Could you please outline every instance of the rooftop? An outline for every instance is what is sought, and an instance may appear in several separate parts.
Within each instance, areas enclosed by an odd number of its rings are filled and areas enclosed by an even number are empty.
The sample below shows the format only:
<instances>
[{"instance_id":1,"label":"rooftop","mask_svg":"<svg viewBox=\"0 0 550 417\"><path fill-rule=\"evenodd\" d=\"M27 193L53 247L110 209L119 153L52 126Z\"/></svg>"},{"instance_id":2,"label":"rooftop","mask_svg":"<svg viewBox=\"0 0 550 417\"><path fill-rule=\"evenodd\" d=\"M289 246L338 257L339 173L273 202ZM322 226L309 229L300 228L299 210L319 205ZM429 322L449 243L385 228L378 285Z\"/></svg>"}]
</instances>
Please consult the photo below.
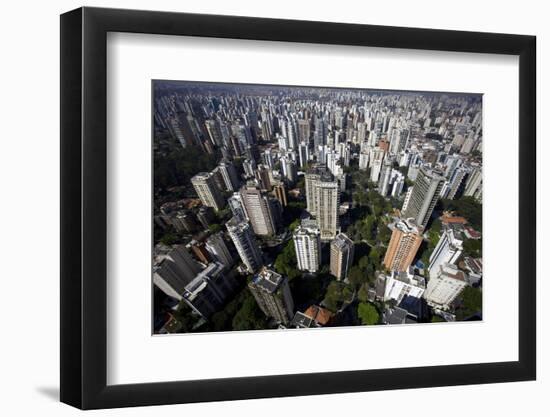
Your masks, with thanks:
<instances>
[{"instance_id":1,"label":"rooftop","mask_svg":"<svg viewBox=\"0 0 550 417\"><path fill-rule=\"evenodd\" d=\"M263 267L257 274L253 276L252 281L255 285L260 287L266 291L272 293L276 291L283 282L284 278L281 274L276 273L276 272L265 267Z\"/></svg>"},{"instance_id":2,"label":"rooftop","mask_svg":"<svg viewBox=\"0 0 550 417\"><path fill-rule=\"evenodd\" d=\"M327 325L334 315L331 311L316 305L312 305L306 310L304 314L309 317L313 320L321 325Z\"/></svg>"},{"instance_id":3,"label":"rooftop","mask_svg":"<svg viewBox=\"0 0 550 417\"><path fill-rule=\"evenodd\" d=\"M290 324L291 327L306 328L312 327L312 325L314 325L313 319L302 313L298 311L299 312L296 312Z\"/></svg>"},{"instance_id":4,"label":"rooftop","mask_svg":"<svg viewBox=\"0 0 550 417\"><path fill-rule=\"evenodd\" d=\"M423 228L417 225L414 218L400 218L387 226L392 230L397 229L405 233L409 233L420 234L423 230Z\"/></svg>"},{"instance_id":5,"label":"rooftop","mask_svg":"<svg viewBox=\"0 0 550 417\"><path fill-rule=\"evenodd\" d=\"M440 275L444 275L451 278L462 281L466 281L467 276L465 272L459 270L457 266L449 263L445 263L440 266L439 276Z\"/></svg>"},{"instance_id":6,"label":"rooftop","mask_svg":"<svg viewBox=\"0 0 550 417\"><path fill-rule=\"evenodd\" d=\"M392 271L391 273L393 278L402 282L409 284L414 285L421 288L425 288L425 280L423 277L409 273L410 272L401 271L403 272Z\"/></svg>"},{"instance_id":7,"label":"rooftop","mask_svg":"<svg viewBox=\"0 0 550 417\"><path fill-rule=\"evenodd\" d=\"M343 249L347 247L353 246L353 242L347 235L343 233L339 233L334 239L332 242L332 246L333 245L340 249Z\"/></svg>"}]
</instances>

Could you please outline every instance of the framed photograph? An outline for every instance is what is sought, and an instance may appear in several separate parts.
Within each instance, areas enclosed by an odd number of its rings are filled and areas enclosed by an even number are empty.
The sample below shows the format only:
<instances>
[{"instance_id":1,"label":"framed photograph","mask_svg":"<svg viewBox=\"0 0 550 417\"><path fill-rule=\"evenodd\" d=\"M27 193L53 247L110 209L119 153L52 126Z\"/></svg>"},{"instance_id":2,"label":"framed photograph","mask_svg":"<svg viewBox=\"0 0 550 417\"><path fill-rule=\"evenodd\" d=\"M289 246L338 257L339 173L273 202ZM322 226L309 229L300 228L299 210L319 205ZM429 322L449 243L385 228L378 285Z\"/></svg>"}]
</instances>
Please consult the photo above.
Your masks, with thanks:
<instances>
[{"instance_id":1,"label":"framed photograph","mask_svg":"<svg viewBox=\"0 0 550 417\"><path fill-rule=\"evenodd\" d=\"M92 8L81 8L61 15L61 401L83 409L182 403L533 380L536 376L535 37L530 36L226 16Z\"/></svg>"}]
</instances>

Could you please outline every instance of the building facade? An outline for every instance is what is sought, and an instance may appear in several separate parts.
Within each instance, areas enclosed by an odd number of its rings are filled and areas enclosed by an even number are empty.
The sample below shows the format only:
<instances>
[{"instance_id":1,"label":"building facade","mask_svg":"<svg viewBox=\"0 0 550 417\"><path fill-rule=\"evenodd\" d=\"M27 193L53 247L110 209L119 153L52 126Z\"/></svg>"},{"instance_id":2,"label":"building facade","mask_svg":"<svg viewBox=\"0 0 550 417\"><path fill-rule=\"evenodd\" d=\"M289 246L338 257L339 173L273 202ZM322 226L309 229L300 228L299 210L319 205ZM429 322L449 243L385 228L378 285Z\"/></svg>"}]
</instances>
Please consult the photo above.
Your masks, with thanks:
<instances>
[{"instance_id":1,"label":"building facade","mask_svg":"<svg viewBox=\"0 0 550 417\"><path fill-rule=\"evenodd\" d=\"M354 243L348 236L343 233L339 233L331 242L330 247L330 268L331 274L337 278L337 280L342 280L346 279L354 258Z\"/></svg>"},{"instance_id":2,"label":"building facade","mask_svg":"<svg viewBox=\"0 0 550 417\"><path fill-rule=\"evenodd\" d=\"M388 226L392 232L391 238L385 256L383 265L391 271L406 271L411 264L422 242L422 234L423 228L416 225L414 219L399 219Z\"/></svg>"},{"instance_id":3,"label":"building facade","mask_svg":"<svg viewBox=\"0 0 550 417\"><path fill-rule=\"evenodd\" d=\"M232 256L223 237L223 232L219 232L212 235L207 239L206 244L206 249L211 253L212 257L225 266L229 268L233 265L234 261Z\"/></svg>"},{"instance_id":4,"label":"building facade","mask_svg":"<svg viewBox=\"0 0 550 417\"><path fill-rule=\"evenodd\" d=\"M297 261L297 265L299 270L313 273L318 272L320 266L321 256L321 247L320 232L319 228L314 220L304 219L295 231L293 235L293 238Z\"/></svg>"},{"instance_id":5,"label":"building facade","mask_svg":"<svg viewBox=\"0 0 550 417\"><path fill-rule=\"evenodd\" d=\"M437 172L433 170L429 170L422 166L419 171L405 210L402 210L402 216L406 218L414 218L417 225L425 227L430 219L432 213L438 199L439 199L441 190L445 182L445 178Z\"/></svg>"},{"instance_id":6,"label":"building facade","mask_svg":"<svg viewBox=\"0 0 550 417\"><path fill-rule=\"evenodd\" d=\"M214 174L203 172L194 176L191 181L200 199L204 206L211 207L218 211L222 209L225 205L225 202L215 182Z\"/></svg>"},{"instance_id":7,"label":"building facade","mask_svg":"<svg viewBox=\"0 0 550 417\"><path fill-rule=\"evenodd\" d=\"M263 264L261 251L255 238L251 227L249 223L245 221L241 221L237 218L233 217L226 225L229 235L233 242L242 261L250 273L257 271Z\"/></svg>"},{"instance_id":8,"label":"building facade","mask_svg":"<svg viewBox=\"0 0 550 417\"><path fill-rule=\"evenodd\" d=\"M241 197L246 214L253 228L255 234L261 236L274 235L276 232L276 219L272 209L272 205L267 193L261 190L256 186L247 185L241 189Z\"/></svg>"},{"instance_id":9,"label":"building facade","mask_svg":"<svg viewBox=\"0 0 550 417\"><path fill-rule=\"evenodd\" d=\"M445 263L455 264L462 253L462 246L463 242L452 228L446 227L442 232L440 238L429 259L429 270L430 277L433 277L439 273L439 267Z\"/></svg>"}]
</instances>

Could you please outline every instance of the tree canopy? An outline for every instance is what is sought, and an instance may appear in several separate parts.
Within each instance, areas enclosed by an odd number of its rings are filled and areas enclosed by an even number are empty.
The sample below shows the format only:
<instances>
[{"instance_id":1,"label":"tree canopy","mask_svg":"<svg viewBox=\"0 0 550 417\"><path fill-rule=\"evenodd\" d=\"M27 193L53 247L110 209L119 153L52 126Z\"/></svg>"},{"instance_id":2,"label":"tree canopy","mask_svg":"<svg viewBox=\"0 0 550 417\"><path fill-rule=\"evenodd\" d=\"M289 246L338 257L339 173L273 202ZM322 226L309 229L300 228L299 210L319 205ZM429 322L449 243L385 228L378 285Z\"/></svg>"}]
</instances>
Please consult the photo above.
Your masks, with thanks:
<instances>
[{"instance_id":1,"label":"tree canopy","mask_svg":"<svg viewBox=\"0 0 550 417\"><path fill-rule=\"evenodd\" d=\"M301 275L297 268L297 263L295 249L293 240L290 240L281 252L277 257L274 264L275 270L279 273L287 276L289 280L291 280Z\"/></svg>"},{"instance_id":2,"label":"tree canopy","mask_svg":"<svg viewBox=\"0 0 550 417\"><path fill-rule=\"evenodd\" d=\"M482 232L482 206L474 197L468 196L464 196L459 199L452 200L445 199L440 201L445 210L454 211L457 215L465 217L473 228Z\"/></svg>"},{"instance_id":3,"label":"tree canopy","mask_svg":"<svg viewBox=\"0 0 550 417\"><path fill-rule=\"evenodd\" d=\"M378 323L380 318L379 314L375 306L370 303L361 302L358 304L357 313L359 318L360 318L363 325L373 325Z\"/></svg>"},{"instance_id":4,"label":"tree canopy","mask_svg":"<svg viewBox=\"0 0 550 417\"><path fill-rule=\"evenodd\" d=\"M462 291L461 296L462 301L461 305L457 311L457 318L462 319L467 318L479 312L481 312L482 308L482 293L480 289L468 286Z\"/></svg>"}]
</instances>

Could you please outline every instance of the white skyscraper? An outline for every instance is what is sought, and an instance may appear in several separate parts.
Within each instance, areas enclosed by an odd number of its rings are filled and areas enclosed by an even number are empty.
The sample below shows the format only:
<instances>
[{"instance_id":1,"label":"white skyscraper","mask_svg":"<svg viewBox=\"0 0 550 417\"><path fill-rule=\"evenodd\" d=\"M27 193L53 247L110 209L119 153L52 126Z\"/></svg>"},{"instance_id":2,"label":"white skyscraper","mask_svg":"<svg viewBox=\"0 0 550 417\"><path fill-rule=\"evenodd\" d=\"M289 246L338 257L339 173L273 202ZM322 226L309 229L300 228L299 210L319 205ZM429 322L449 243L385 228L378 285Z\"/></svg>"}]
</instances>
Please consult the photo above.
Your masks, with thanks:
<instances>
[{"instance_id":1,"label":"white skyscraper","mask_svg":"<svg viewBox=\"0 0 550 417\"><path fill-rule=\"evenodd\" d=\"M303 141L301 141L298 149L299 159L300 168L304 168L307 164L309 160L309 148L307 143Z\"/></svg>"},{"instance_id":2,"label":"white skyscraper","mask_svg":"<svg viewBox=\"0 0 550 417\"><path fill-rule=\"evenodd\" d=\"M315 220L308 219L304 219L295 231L293 237L297 261L298 270L306 271L314 273L318 271L320 264L321 250L320 231Z\"/></svg>"},{"instance_id":3,"label":"white skyscraper","mask_svg":"<svg viewBox=\"0 0 550 417\"><path fill-rule=\"evenodd\" d=\"M421 167L409 199L407 200L406 209L402 209L402 216L406 218L414 218L416 222L419 226L426 227L438 199L439 199L441 190L444 184L445 180L438 172Z\"/></svg>"},{"instance_id":4,"label":"white skyscraper","mask_svg":"<svg viewBox=\"0 0 550 417\"><path fill-rule=\"evenodd\" d=\"M369 156L369 163L371 171L370 176L372 182L377 183L379 179L380 172L382 167L382 164L384 160L385 152L383 149L377 147L371 149Z\"/></svg>"},{"instance_id":5,"label":"white skyscraper","mask_svg":"<svg viewBox=\"0 0 550 417\"><path fill-rule=\"evenodd\" d=\"M481 168L474 168L469 176L465 186L464 196L472 196L481 201L482 189L482 173Z\"/></svg>"},{"instance_id":6,"label":"white skyscraper","mask_svg":"<svg viewBox=\"0 0 550 417\"><path fill-rule=\"evenodd\" d=\"M227 229L232 240L242 261L245 265L248 271L252 273L259 269L263 264L261 251L257 243L250 225L248 222L243 222L234 217L226 225Z\"/></svg>"},{"instance_id":7,"label":"white skyscraper","mask_svg":"<svg viewBox=\"0 0 550 417\"><path fill-rule=\"evenodd\" d=\"M248 185L242 188L240 192L243 204L247 217L251 224L255 234L263 236L268 235L272 235L276 233L276 223L275 216L272 209L272 205L267 193L260 190L258 186Z\"/></svg>"},{"instance_id":8,"label":"white skyscraper","mask_svg":"<svg viewBox=\"0 0 550 417\"><path fill-rule=\"evenodd\" d=\"M361 151L361 152L359 155L359 169L361 170L365 170L368 168L369 160L369 153L365 151Z\"/></svg>"},{"instance_id":9,"label":"white skyscraper","mask_svg":"<svg viewBox=\"0 0 550 417\"><path fill-rule=\"evenodd\" d=\"M340 188L337 181L325 177L315 183L315 199L317 202L316 218L320 229L322 240L329 240L334 238L339 231L339 216L340 194Z\"/></svg>"},{"instance_id":10,"label":"white skyscraper","mask_svg":"<svg viewBox=\"0 0 550 417\"><path fill-rule=\"evenodd\" d=\"M231 267L234 261L225 242L223 238L223 234L220 232L209 237L206 242L206 248L214 257L217 260L222 264L227 267Z\"/></svg>"},{"instance_id":11,"label":"white skyscraper","mask_svg":"<svg viewBox=\"0 0 550 417\"><path fill-rule=\"evenodd\" d=\"M405 182L405 178L403 174L399 171L397 170L392 170L392 174L391 183L392 183L391 196L395 198L398 198L401 194L403 190Z\"/></svg>"},{"instance_id":12,"label":"white skyscraper","mask_svg":"<svg viewBox=\"0 0 550 417\"><path fill-rule=\"evenodd\" d=\"M215 183L214 175L211 173L202 172L194 176L191 181L203 205L214 208L216 210L220 210L224 207L225 203L220 192Z\"/></svg>"},{"instance_id":13,"label":"white skyscraper","mask_svg":"<svg viewBox=\"0 0 550 417\"><path fill-rule=\"evenodd\" d=\"M379 194L383 196L387 196L390 190L392 169L392 164L390 160L386 160L381 167L378 184L378 190Z\"/></svg>"},{"instance_id":14,"label":"white skyscraper","mask_svg":"<svg viewBox=\"0 0 550 417\"><path fill-rule=\"evenodd\" d=\"M283 170L283 176L292 184L296 182L297 180L297 168L296 163L292 160L290 156L285 156L281 158L280 157L282 172Z\"/></svg>"},{"instance_id":15,"label":"white skyscraper","mask_svg":"<svg viewBox=\"0 0 550 417\"><path fill-rule=\"evenodd\" d=\"M453 229L449 227L443 230L439 240L429 259L430 263L429 268L431 278L435 277L439 271L439 267L443 264L447 263L451 264L455 264L462 252L462 247L463 241L457 237Z\"/></svg>"},{"instance_id":16,"label":"white skyscraper","mask_svg":"<svg viewBox=\"0 0 550 417\"><path fill-rule=\"evenodd\" d=\"M221 162L218 167L221 175L223 179L227 191L237 191L239 187L239 182L238 178L237 173L234 166L231 162Z\"/></svg>"}]
</instances>

